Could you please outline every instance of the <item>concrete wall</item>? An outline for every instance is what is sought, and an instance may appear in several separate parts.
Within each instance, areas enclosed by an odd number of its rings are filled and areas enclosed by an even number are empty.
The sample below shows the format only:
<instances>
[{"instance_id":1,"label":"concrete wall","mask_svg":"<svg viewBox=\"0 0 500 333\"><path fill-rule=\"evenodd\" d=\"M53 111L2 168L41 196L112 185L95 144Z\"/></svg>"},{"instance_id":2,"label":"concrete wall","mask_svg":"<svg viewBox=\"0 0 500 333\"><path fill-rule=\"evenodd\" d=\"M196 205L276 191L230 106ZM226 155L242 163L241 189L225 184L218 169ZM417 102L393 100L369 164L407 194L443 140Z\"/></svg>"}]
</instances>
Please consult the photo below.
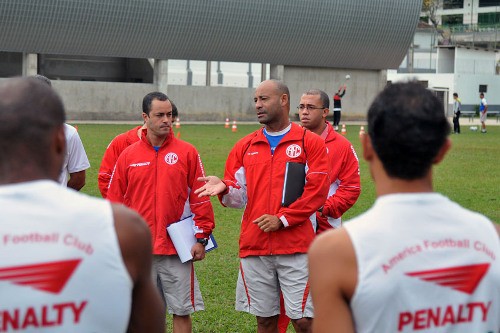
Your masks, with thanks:
<instances>
[{"instance_id":1,"label":"concrete wall","mask_svg":"<svg viewBox=\"0 0 500 333\"><path fill-rule=\"evenodd\" d=\"M453 73L454 73L455 62L455 50L454 48L450 49L446 48L440 48L438 51L437 62L437 66L436 73L440 74Z\"/></svg>"},{"instance_id":2,"label":"concrete wall","mask_svg":"<svg viewBox=\"0 0 500 333\"><path fill-rule=\"evenodd\" d=\"M149 92L159 90L155 84L141 83L95 82L58 80L52 80L53 87L61 96L65 105L68 120L134 120L141 121L142 105L142 98ZM291 118L295 120L296 107L299 103L301 94L307 90L314 88L325 90L331 98L340 85L347 84L347 90L342 102L343 109L342 120L355 120L364 119L369 105L377 93L385 87L386 81L386 71L372 70L346 70L319 68L284 66L280 66L283 80L290 88L291 98ZM227 118L243 121L256 121L253 98L255 89L251 88L168 85L166 93L175 102L179 109L181 121L223 121ZM345 78L347 73L352 77L349 81Z\"/></svg>"},{"instance_id":3,"label":"concrete wall","mask_svg":"<svg viewBox=\"0 0 500 333\"><path fill-rule=\"evenodd\" d=\"M156 86L151 84L66 81L59 81L53 80L53 86L61 96L65 105L68 120L136 120L141 121L142 105L142 99L147 93L158 90ZM253 95L254 89L246 88L186 86L170 85L166 93L178 106L181 120L190 120L223 121L226 117L239 120L255 120L255 114L253 104Z\"/></svg>"},{"instance_id":4,"label":"concrete wall","mask_svg":"<svg viewBox=\"0 0 500 333\"><path fill-rule=\"evenodd\" d=\"M483 74L495 75L496 71L496 54L494 51L486 50L479 50L463 48L456 48L456 66L455 73L460 74L474 74L485 75Z\"/></svg>"}]
</instances>

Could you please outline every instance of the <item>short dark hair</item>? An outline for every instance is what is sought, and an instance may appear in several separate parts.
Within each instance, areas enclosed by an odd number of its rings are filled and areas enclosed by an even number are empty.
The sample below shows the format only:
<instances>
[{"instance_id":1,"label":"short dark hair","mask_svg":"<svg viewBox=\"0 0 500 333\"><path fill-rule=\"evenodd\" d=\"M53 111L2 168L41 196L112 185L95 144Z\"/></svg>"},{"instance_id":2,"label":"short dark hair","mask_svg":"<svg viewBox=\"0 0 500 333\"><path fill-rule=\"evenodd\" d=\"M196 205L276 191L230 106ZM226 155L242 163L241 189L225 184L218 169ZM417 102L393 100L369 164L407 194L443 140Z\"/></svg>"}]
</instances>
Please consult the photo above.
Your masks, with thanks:
<instances>
[{"instance_id":1,"label":"short dark hair","mask_svg":"<svg viewBox=\"0 0 500 333\"><path fill-rule=\"evenodd\" d=\"M177 107L171 99L170 102L172 106L172 118L175 119L178 117L178 111Z\"/></svg>"},{"instance_id":2,"label":"short dark hair","mask_svg":"<svg viewBox=\"0 0 500 333\"><path fill-rule=\"evenodd\" d=\"M55 91L40 79L31 77L11 78L3 81L0 85L0 170L10 170L15 172L16 163L32 163L41 168L46 168L53 164L48 153L51 143L51 133L57 128L64 125L65 117L63 103Z\"/></svg>"},{"instance_id":3,"label":"short dark hair","mask_svg":"<svg viewBox=\"0 0 500 333\"><path fill-rule=\"evenodd\" d=\"M453 93L454 98L455 97L458 97L458 94L457 93Z\"/></svg>"},{"instance_id":4,"label":"short dark hair","mask_svg":"<svg viewBox=\"0 0 500 333\"><path fill-rule=\"evenodd\" d=\"M282 94L286 94L287 95L289 100L290 100L290 94L288 86L283 82L279 80L274 79L270 79L275 85L277 90Z\"/></svg>"},{"instance_id":5,"label":"short dark hair","mask_svg":"<svg viewBox=\"0 0 500 333\"><path fill-rule=\"evenodd\" d=\"M38 79L43 82L49 86L52 86L51 80L49 79L45 76L38 74L37 74L30 77Z\"/></svg>"},{"instance_id":6,"label":"short dark hair","mask_svg":"<svg viewBox=\"0 0 500 333\"><path fill-rule=\"evenodd\" d=\"M385 170L390 177L411 180L422 178L431 168L433 161L444 144L450 132L450 126L444 112L443 104L434 94L415 81L404 83L397 83L387 86L375 99L368 111L368 133L374 149L381 161Z\"/></svg>"},{"instance_id":7,"label":"short dark hair","mask_svg":"<svg viewBox=\"0 0 500 333\"><path fill-rule=\"evenodd\" d=\"M323 105L323 108L329 108L329 97L327 93L319 89L310 89L303 94L306 95L319 95L320 97L320 99Z\"/></svg>"},{"instance_id":8,"label":"short dark hair","mask_svg":"<svg viewBox=\"0 0 500 333\"><path fill-rule=\"evenodd\" d=\"M159 92L150 92L143 98L142 107L143 113L149 115L150 111L151 111L152 101L154 100L165 101L169 100L168 96L163 93Z\"/></svg>"}]
</instances>

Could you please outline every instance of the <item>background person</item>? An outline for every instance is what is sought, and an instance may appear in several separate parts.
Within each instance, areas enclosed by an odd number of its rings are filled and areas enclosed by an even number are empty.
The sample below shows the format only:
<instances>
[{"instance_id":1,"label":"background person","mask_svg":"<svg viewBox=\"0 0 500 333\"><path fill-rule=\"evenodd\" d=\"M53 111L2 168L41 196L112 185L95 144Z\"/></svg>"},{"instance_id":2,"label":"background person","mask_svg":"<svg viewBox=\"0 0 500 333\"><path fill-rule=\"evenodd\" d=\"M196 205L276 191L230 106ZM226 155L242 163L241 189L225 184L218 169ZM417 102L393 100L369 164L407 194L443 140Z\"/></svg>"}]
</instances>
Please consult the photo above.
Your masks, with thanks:
<instances>
[{"instance_id":1,"label":"background person","mask_svg":"<svg viewBox=\"0 0 500 333\"><path fill-rule=\"evenodd\" d=\"M461 112L461 101L458 97L458 93L453 93L454 104L453 105L453 114L454 112L453 121L453 133L456 134L460 134L460 127L459 120Z\"/></svg>"},{"instance_id":2,"label":"background person","mask_svg":"<svg viewBox=\"0 0 500 333\"><path fill-rule=\"evenodd\" d=\"M148 128L145 121L142 126L137 126L126 132L117 135L110 143L105 150L98 173L98 188L103 198L106 198L109 185L114 168L118 158L125 148L140 140L142 132L142 130ZM175 104L171 100L172 110L172 118L175 119L178 115L178 110Z\"/></svg>"},{"instance_id":3,"label":"background person","mask_svg":"<svg viewBox=\"0 0 500 333\"><path fill-rule=\"evenodd\" d=\"M300 102L298 107L300 120L303 127L319 135L325 142L330 163L330 185L327 199L325 203L316 214L317 226L317 234L332 228L339 228L341 225L341 217L343 213L353 206L360 194L360 190L359 161L352 145L345 137L337 133L331 125L326 120L329 113L329 96L323 91L317 89L313 89L304 93L301 97ZM278 324L280 333L286 333L289 323L289 319L286 315L282 307Z\"/></svg>"},{"instance_id":4,"label":"background person","mask_svg":"<svg viewBox=\"0 0 500 333\"><path fill-rule=\"evenodd\" d=\"M300 121L302 126L315 133L325 140L325 142L330 163L330 183L328 197L324 205L317 214L318 226L317 232L320 233L331 228L339 228L341 225L341 218L344 213L354 205L360 194L361 190L359 164L358 158L353 146L345 137L335 132L333 128L326 120L329 113L329 97L324 91L313 89L304 93L301 97L298 109Z\"/></svg>"},{"instance_id":5,"label":"background person","mask_svg":"<svg viewBox=\"0 0 500 333\"><path fill-rule=\"evenodd\" d=\"M200 198L193 192L203 184L196 179L204 176L204 169L199 155L194 146L174 137L172 130L172 104L166 95L160 92L153 92L146 95L143 100L143 118L147 128L143 130L141 140L131 145L122 152L118 158L107 194L109 200L122 203L134 209L144 217L151 231L153 247L153 268L152 273L163 296L169 313L173 315L173 327L175 333L192 331L191 313L205 309L192 261L182 263L166 230L169 225L191 216L194 221L193 231L198 242L192 247L193 262L205 258L205 246L215 226L212 206L209 200Z\"/></svg>"},{"instance_id":6,"label":"background person","mask_svg":"<svg viewBox=\"0 0 500 333\"><path fill-rule=\"evenodd\" d=\"M76 128L68 124L65 124L65 134L67 145L66 155L59 178L59 183L73 189L78 191L83 188L86 182L86 171L90 166L90 164L83 145ZM52 86L50 79L42 75L38 74L32 77L40 80L50 86Z\"/></svg>"},{"instance_id":7,"label":"background person","mask_svg":"<svg viewBox=\"0 0 500 333\"><path fill-rule=\"evenodd\" d=\"M486 133L486 126L485 121L486 123L487 115L488 105L483 93L480 93L480 103L479 110L481 126L481 133Z\"/></svg>"},{"instance_id":8,"label":"background person","mask_svg":"<svg viewBox=\"0 0 500 333\"><path fill-rule=\"evenodd\" d=\"M201 196L218 195L222 205L237 208L245 208L242 219L239 245L240 269L236 294L236 309L255 315L257 320L257 333L276 332L280 307L280 289L284 296L286 313L292 320L296 332L310 332L313 312L310 296L308 290L308 277L306 253L315 234L315 221L309 219L325 202L329 184L328 171L328 161L323 140L316 135L289 121L290 99L288 87L282 82L275 80L266 80L259 84L255 92L254 101L258 120L264 127L248 135L236 143L228 157L223 181L213 175L199 179L208 183L195 192ZM306 183L302 195L287 207L282 206L282 200L287 162L307 164Z\"/></svg>"},{"instance_id":9,"label":"background person","mask_svg":"<svg viewBox=\"0 0 500 333\"><path fill-rule=\"evenodd\" d=\"M346 86L344 83L344 85L340 87L336 93L334 95L333 99L334 105L333 112L333 125L335 130L338 131L341 118L341 100L344 95L345 95L346 91Z\"/></svg>"},{"instance_id":10,"label":"background person","mask_svg":"<svg viewBox=\"0 0 500 333\"><path fill-rule=\"evenodd\" d=\"M56 183L64 160L66 143L64 126L65 116L62 102L53 89L33 78L11 78L0 83L0 212L2 216L0 234L2 241L0 248L0 293L2 297L2 331L101 332L164 332L164 321L161 300L151 280L150 236L147 227L138 214L120 205L113 205L103 200L90 197L62 187Z\"/></svg>"},{"instance_id":11,"label":"background person","mask_svg":"<svg viewBox=\"0 0 500 333\"><path fill-rule=\"evenodd\" d=\"M441 162L451 145L448 136L450 129L442 104L432 93L416 82L391 84L374 101L368 111L368 135L362 136L363 156L368 163L376 187L377 197L375 204L368 211L345 224L343 228L328 231L317 237L309 252L310 278L315 311L314 333L331 332L333 326L338 332L499 332L500 325L500 242L492 223L484 216L461 207L442 195L433 191L432 165Z\"/></svg>"}]
</instances>

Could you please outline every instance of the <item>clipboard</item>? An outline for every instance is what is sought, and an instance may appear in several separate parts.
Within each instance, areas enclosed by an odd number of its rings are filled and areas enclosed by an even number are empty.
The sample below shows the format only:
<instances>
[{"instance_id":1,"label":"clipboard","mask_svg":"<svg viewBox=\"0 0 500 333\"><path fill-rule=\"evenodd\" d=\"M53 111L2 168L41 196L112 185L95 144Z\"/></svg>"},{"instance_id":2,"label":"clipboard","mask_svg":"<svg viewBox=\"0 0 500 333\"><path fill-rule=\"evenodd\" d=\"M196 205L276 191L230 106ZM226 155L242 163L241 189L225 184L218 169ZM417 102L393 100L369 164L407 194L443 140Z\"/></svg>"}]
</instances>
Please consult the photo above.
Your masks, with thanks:
<instances>
[{"instance_id":1,"label":"clipboard","mask_svg":"<svg viewBox=\"0 0 500 333\"><path fill-rule=\"evenodd\" d=\"M194 222L191 216L184 219L174 223L170 224L167 228L167 232L171 239L182 263L186 262L193 259L191 254L191 250L194 244L196 244L195 230L194 227L195 227ZM205 247L205 251L209 252L217 248L218 246L212 233L209 237L207 245Z\"/></svg>"},{"instance_id":2,"label":"clipboard","mask_svg":"<svg viewBox=\"0 0 500 333\"><path fill-rule=\"evenodd\" d=\"M281 206L287 207L294 202L303 194L305 183L305 179L306 173L305 168L305 164L296 162L287 162L286 167L282 198Z\"/></svg>"}]
</instances>

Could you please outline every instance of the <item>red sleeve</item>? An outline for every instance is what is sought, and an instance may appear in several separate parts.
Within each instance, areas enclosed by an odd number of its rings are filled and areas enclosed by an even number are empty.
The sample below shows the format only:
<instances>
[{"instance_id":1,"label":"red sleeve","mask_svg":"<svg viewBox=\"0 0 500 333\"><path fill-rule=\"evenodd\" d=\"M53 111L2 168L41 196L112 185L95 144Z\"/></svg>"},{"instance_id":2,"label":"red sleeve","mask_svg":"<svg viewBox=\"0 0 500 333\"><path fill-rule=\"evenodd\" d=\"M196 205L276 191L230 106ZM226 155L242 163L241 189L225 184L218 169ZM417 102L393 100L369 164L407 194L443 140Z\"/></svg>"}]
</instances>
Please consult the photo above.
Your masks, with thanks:
<instances>
[{"instance_id":1,"label":"red sleeve","mask_svg":"<svg viewBox=\"0 0 500 333\"><path fill-rule=\"evenodd\" d=\"M246 182L243 164L243 154L246 149L250 145L251 137L244 138L246 139L238 141L228 155L226 162L223 182L225 183L227 188L225 192L218 195L218 197L222 205L226 207L239 208L244 208L247 202L247 198L246 187L242 184L246 184Z\"/></svg>"},{"instance_id":2,"label":"red sleeve","mask_svg":"<svg viewBox=\"0 0 500 333\"><path fill-rule=\"evenodd\" d=\"M107 199L113 202L124 203L124 199L128 184L127 177L127 167L126 154L121 154L118 159L114 167L111 178L109 182L109 187L107 193Z\"/></svg>"},{"instance_id":3,"label":"red sleeve","mask_svg":"<svg viewBox=\"0 0 500 333\"><path fill-rule=\"evenodd\" d=\"M119 156L124 149L119 136L118 136L109 144L106 150L102 159L98 174L98 186L101 194L103 198L107 198L108 187L111 179L112 173Z\"/></svg>"},{"instance_id":4,"label":"red sleeve","mask_svg":"<svg viewBox=\"0 0 500 333\"><path fill-rule=\"evenodd\" d=\"M344 143L336 156L341 157L332 159L332 171L331 176L337 178L330 181L338 181L338 187L335 193L327 198L323 210L323 214L335 218L341 217L348 209L352 207L359 197L361 190L359 170L359 162L353 146L349 142Z\"/></svg>"},{"instance_id":5,"label":"red sleeve","mask_svg":"<svg viewBox=\"0 0 500 333\"><path fill-rule=\"evenodd\" d=\"M197 151L195 149L190 155L190 169L188 175L188 185L191 190L189 196L189 201L191 210L194 215L194 222L196 226L201 232L196 235L197 238L208 238L214 228L215 228L213 208L209 197L197 197L199 196L193 192L205 184L196 180L200 177L205 177L204 168L200 157Z\"/></svg>"}]
</instances>

